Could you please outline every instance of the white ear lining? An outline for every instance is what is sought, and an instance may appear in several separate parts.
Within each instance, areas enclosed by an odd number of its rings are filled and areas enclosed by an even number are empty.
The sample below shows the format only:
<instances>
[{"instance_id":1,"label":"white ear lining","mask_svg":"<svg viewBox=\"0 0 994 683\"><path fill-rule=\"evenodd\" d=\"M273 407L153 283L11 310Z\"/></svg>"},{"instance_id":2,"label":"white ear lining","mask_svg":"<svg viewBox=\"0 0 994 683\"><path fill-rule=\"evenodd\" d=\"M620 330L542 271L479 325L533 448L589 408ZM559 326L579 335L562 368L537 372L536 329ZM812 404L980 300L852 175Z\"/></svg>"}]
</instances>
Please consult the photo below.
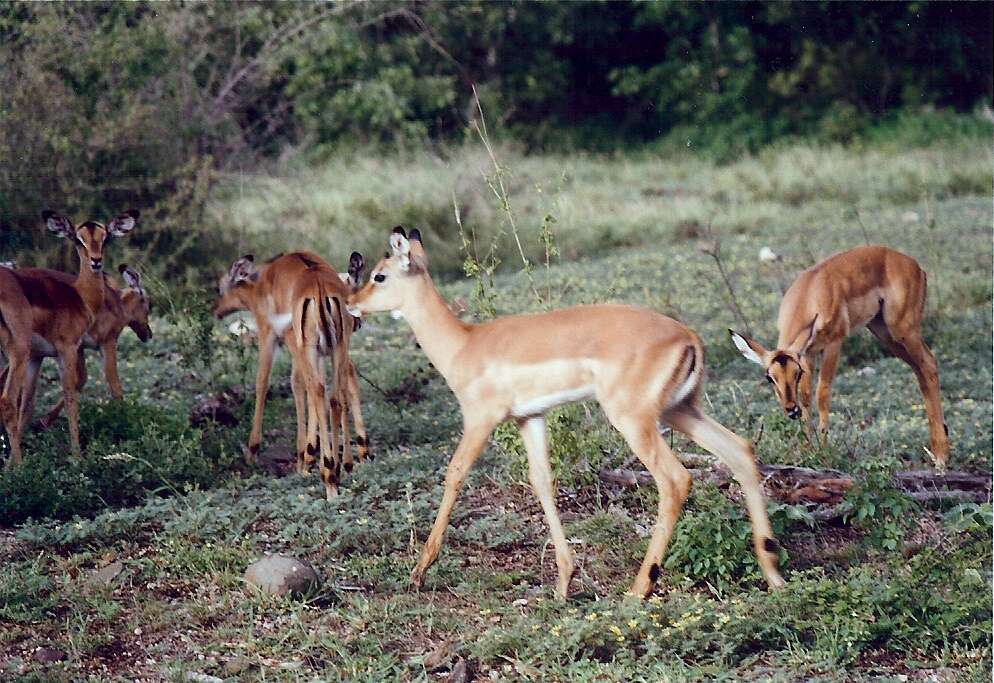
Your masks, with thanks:
<instances>
[{"instance_id":1,"label":"white ear lining","mask_svg":"<svg viewBox=\"0 0 994 683\"><path fill-rule=\"evenodd\" d=\"M762 360L742 336L737 333L733 332L731 336L733 342L740 352L746 359L759 365L762 365Z\"/></svg>"}]
</instances>

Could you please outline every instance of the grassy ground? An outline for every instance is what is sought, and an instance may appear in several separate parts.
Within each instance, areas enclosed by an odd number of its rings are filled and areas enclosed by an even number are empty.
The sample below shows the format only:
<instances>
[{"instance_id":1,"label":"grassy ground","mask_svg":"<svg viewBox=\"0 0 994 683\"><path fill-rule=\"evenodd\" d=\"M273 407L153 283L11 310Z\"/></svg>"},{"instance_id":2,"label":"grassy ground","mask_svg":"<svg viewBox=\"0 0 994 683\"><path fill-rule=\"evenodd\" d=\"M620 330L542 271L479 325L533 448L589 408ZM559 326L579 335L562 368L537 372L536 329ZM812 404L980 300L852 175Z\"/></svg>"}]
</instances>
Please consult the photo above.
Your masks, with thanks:
<instances>
[{"instance_id":1,"label":"grassy ground","mask_svg":"<svg viewBox=\"0 0 994 683\"><path fill-rule=\"evenodd\" d=\"M847 343L835 389L830 440L813 448L781 413L762 378L731 346L724 328L735 324L725 286L698 241L711 216L743 312L758 339L772 341L779 291L797 270L834 251L869 241L887 243L919 258L930 274L926 337L938 356L954 469L989 473L992 437L990 149L952 148L896 153L796 148L722 168L649 159L522 159L509 152L514 207L531 250L539 250L535 226L550 212L564 262L533 274L549 305L617 300L649 306L679 318L699 331L708 350L707 409L744 437L762 436L756 452L763 461L846 469L861 481L849 498L855 520L816 525L802 507L771 504L771 516L783 546L787 589L766 593L748 546L747 525L736 487L696 486L673 543L658 595L642 604L621 597L638 566L655 513L655 491L619 489L597 481L600 466L620 466L630 455L594 405L561 409L551 421L560 508L581 567L570 602L552 600L555 564L539 506L528 488L519 446L508 429L478 463L459 500L442 554L421 593L408 591L407 577L438 505L445 464L459 436L459 415L443 381L429 367L404 322L371 318L355 340L355 361L363 375L364 409L378 459L357 469L334 504L325 504L316 476L275 479L232 464L248 428L250 402L229 401L241 422L232 429L191 430L182 421L198 394L251 383L255 353L187 301L154 321L156 337L143 348L126 332L122 373L135 421L148 413L170 427L155 441L144 428L121 447L91 435L86 455L95 466L78 472L94 481L126 455L147 459L138 485L158 492L141 502L112 502L107 484L76 519L39 519L10 526L0 535L0 678L35 680L170 679L197 673L232 680L443 680L460 659L476 677L506 680L851 680L990 680L991 504L922 508L887 485L887 471L927 466L925 415L913 375L862 332ZM340 258L357 243L377 255L392 224L421 225L431 257L448 273L460 262L448 187L455 187L467 226L480 215L478 241L485 246L500 223L478 171L488 160L464 152L455 160L380 162L335 166L315 174L313 186L284 180L253 183L247 198L215 209L244 228L246 245L264 253L273 238L267 222L282 222L294 245L313 244ZM302 601L265 598L248 592L239 578L250 561L278 550L309 560L324 579L321 590ZM64 430L28 440L20 487L43 486L46 465L60 470ZM284 357L266 417L265 445L291 445L292 411ZM540 308L523 273L499 275L492 302L501 313ZM108 588L87 585L94 569L121 560L126 573ZM445 295L475 305L475 283L463 279L443 286ZM37 647L53 647L67 655L61 663L39 663ZM170 453L194 464L198 453L211 462L167 471ZM761 264L756 254L765 245L783 255L782 264ZM107 395L101 381L91 379L90 400ZM327 223L331 237L312 232Z\"/></svg>"}]
</instances>

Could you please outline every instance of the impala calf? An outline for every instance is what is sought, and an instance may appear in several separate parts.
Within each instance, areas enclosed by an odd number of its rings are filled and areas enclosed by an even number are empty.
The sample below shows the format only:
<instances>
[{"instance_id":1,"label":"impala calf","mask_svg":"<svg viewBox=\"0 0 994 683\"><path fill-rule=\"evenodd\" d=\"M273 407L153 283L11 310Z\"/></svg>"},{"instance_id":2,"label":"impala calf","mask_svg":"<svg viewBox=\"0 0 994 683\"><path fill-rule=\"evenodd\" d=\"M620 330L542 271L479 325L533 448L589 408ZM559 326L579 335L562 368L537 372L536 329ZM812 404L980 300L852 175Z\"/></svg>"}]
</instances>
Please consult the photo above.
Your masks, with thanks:
<instances>
[{"instance_id":1,"label":"impala calf","mask_svg":"<svg viewBox=\"0 0 994 683\"><path fill-rule=\"evenodd\" d=\"M679 322L648 310L622 305L591 305L539 314L502 317L480 325L461 322L451 311L433 285L419 231L407 235L399 226L390 236L391 251L374 267L368 284L348 298L352 315L397 310L409 323L421 347L454 392L463 414L464 434L448 466L444 494L436 520L412 575L412 583L420 588L427 570L437 557L455 500L468 472L498 424L510 418L517 423L527 450L530 481L544 511L555 547L558 572L557 595L565 599L576 566L556 509L554 485L547 449L546 411L562 404L594 397L652 475L659 493L657 518L643 563L630 590L639 597L649 594L658 578L663 555L691 486L691 477L658 433L658 420L681 431L718 456L730 467L743 489L752 524L754 549L766 580L772 588L785 583L777 570L777 548L767 517L766 506L749 444L703 413L698 405L704 376L704 351L698 336Z\"/></svg>"},{"instance_id":2,"label":"impala calf","mask_svg":"<svg viewBox=\"0 0 994 683\"><path fill-rule=\"evenodd\" d=\"M360 460L367 458L368 444L362 420L357 378L347 351L353 328L352 321L343 319L345 298L350 290L335 271L317 255L309 252L297 252L278 256L257 268L251 254L236 260L219 284L219 296L213 307L213 315L220 319L238 310L248 309L254 316L258 332L259 360L256 382L256 402L252 429L246 451L246 461L253 464L261 442L262 418L276 344L281 342L285 344L293 359L291 380L297 414L297 472L306 473L309 464L320 450L320 467L328 498L336 493L340 466L352 470L347 421L343 417L346 403L351 405ZM334 390L329 398L324 387L323 357L330 355L333 360ZM342 431L342 457L338 460L338 430ZM328 406L333 427L329 442Z\"/></svg>"},{"instance_id":3,"label":"impala calf","mask_svg":"<svg viewBox=\"0 0 994 683\"><path fill-rule=\"evenodd\" d=\"M117 367L117 350L118 338L125 327L130 327L142 342L148 341L152 334L149 324L150 300L137 271L123 263L118 269L127 287L119 289L109 278L105 278L105 292L104 303L88 331L84 334L77 361L78 374L77 387L81 391L87 379L83 349L100 349L103 359L104 376L113 400L123 400L123 391ZM31 347L31 361L28 371L25 405L22 414L22 433L31 420L40 364L44 358L57 356L53 346L37 335L33 335ZM64 399L60 398L57 404L37 423L42 430L48 428L59 415L64 406ZM71 285L75 278L63 272L44 269L26 269ZM1 382L7 371L6 367L0 375Z\"/></svg>"},{"instance_id":4,"label":"impala calf","mask_svg":"<svg viewBox=\"0 0 994 683\"><path fill-rule=\"evenodd\" d=\"M779 402L789 417L809 421L812 362L817 353L822 355L817 388L817 403L820 431L827 431L831 387L844 338L865 325L889 351L909 365L915 373L924 401L930 432L930 452L938 468L945 468L949 453L948 432L944 422L936 358L920 335L927 288L926 273L913 258L883 246L864 246L833 255L800 274L784 295L778 314L778 340L775 350L768 350L756 341L731 330L732 340L744 357L763 367Z\"/></svg>"},{"instance_id":5,"label":"impala calf","mask_svg":"<svg viewBox=\"0 0 994 683\"><path fill-rule=\"evenodd\" d=\"M53 347L60 369L65 405L69 419L72 454L77 457L80 453L78 423L78 354L83 336L96 318L104 303L105 289L102 269L104 248L112 237L124 235L135 227L139 215L138 211L129 211L104 224L91 221L76 226L68 219L53 211L46 210L41 215L48 229L56 235L74 242L80 262L78 275L70 284L32 269L22 270L0 269L0 311L2 315L0 339L8 359L8 371L0 405L11 442L11 465L21 461L20 437L27 397L32 340L36 336Z\"/></svg>"}]
</instances>

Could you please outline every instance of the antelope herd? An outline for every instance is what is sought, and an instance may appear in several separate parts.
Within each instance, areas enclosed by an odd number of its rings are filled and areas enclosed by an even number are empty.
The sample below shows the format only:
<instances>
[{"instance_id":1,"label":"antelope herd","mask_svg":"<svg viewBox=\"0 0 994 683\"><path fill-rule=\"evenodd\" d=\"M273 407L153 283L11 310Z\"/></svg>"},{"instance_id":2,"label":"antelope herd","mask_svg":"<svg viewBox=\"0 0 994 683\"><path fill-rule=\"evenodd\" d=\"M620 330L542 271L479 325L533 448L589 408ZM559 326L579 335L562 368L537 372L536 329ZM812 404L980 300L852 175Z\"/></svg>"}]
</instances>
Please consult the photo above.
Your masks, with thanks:
<instances>
[{"instance_id":1,"label":"antelope herd","mask_svg":"<svg viewBox=\"0 0 994 683\"><path fill-rule=\"evenodd\" d=\"M755 555L770 587L784 585L751 445L702 412L705 349L696 333L679 322L647 309L621 305L589 305L537 314L508 316L477 324L462 322L435 289L420 232L395 228L389 235L389 249L363 285L364 258L353 251L346 273L338 274L320 255L304 251L281 254L259 265L251 254L237 259L221 279L212 312L217 319L245 309L255 318L259 353L253 423L244 455L253 464L262 442L262 418L275 350L282 344L292 357L291 383L295 406L297 471L305 475L317 461L327 499L335 497L342 473L353 470L349 422L355 427L358 462L371 457L361 411L358 374L349 354L350 341L365 314L388 311L407 320L420 346L454 393L463 417L463 435L448 465L441 508L410 580L419 588L436 557L461 485L498 424L510 420L519 428L527 454L530 482L548 522L559 568L556 595L565 599L576 566L556 508L556 490L548 456L546 412L563 404L594 398L650 473L658 490L658 509L646 555L629 591L638 597L650 594L659 575L664 553L691 486L691 476L659 434L659 423L681 432L720 458L740 482L751 521ZM40 362L53 356L58 364L64 397L40 422L45 428L66 408L73 457L79 457L78 394L86 379L83 348L102 351L105 377L114 399L124 396L117 370L117 338L129 326L143 342L150 338L150 300L136 271L122 264L123 286L103 273L103 252L110 242L135 228L140 214L129 210L104 224L90 221L78 225L49 210L41 215L50 232L73 243L80 259L77 276L46 269L0 265L0 345L9 363L1 376L0 413L11 444L9 466L22 461L21 438L31 419ZM821 355L817 393L818 429L827 431L830 390L844 337L863 325L914 371L924 398L930 433L930 452L939 468L945 467L949 451L935 358L922 339L920 328L926 292L926 275L914 259L882 246L865 246L834 255L800 274L783 298L778 319L779 338L773 351L734 331L731 340L745 357L761 366L787 416L808 422L815 354Z\"/></svg>"}]
</instances>

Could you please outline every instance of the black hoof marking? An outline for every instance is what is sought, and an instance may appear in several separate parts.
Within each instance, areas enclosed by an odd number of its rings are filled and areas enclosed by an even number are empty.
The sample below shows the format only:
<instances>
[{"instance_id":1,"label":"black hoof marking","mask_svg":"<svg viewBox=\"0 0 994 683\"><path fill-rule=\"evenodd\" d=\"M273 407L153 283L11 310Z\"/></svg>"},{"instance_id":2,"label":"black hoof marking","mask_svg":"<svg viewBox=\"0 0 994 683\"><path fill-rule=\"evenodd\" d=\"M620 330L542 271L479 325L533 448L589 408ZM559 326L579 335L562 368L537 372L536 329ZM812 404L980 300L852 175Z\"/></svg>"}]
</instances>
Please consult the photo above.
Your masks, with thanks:
<instances>
[{"instance_id":1,"label":"black hoof marking","mask_svg":"<svg viewBox=\"0 0 994 683\"><path fill-rule=\"evenodd\" d=\"M653 563L650 568L649 573L649 578L650 582L655 583L657 582L660 576L661 572L659 565L657 563Z\"/></svg>"},{"instance_id":2,"label":"black hoof marking","mask_svg":"<svg viewBox=\"0 0 994 683\"><path fill-rule=\"evenodd\" d=\"M306 448L307 454L313 456L317 454L318 452L318 448L316 445L308 444Z\"/></svg>"},{"instance_id":3,"label":"black hoof marking","mask_svg":"<svg viewBox=\"0 0 994 683\"><path fill-rule=\"evenodd\" d=\"M362 436L356 436L355 439L356 444L360 446L365 446L368 444L367 443L366 439Z\"/></svg>"},{"instance_id":4,"label":"black hoof marking","mask_svg":"<svg viewBox=\"0 0 994 683\"><path fill-rule=\"evenodd\" d=\"M772 553L776 553L779 549L779 543L775 539L769 538L765 538L763 542L763 546L766 551Z\"/></svg>"},{"instance_id":5,"label":"black hoof marking","mask_svg":"<svg viewBox=\"0 0 994 683\"><path fill-rule=\"evenodd\" d=\"M258 452L260 448L260 444L249 445L249 451L252 455L256 455Z\"/></svg>"},{"instance_id":6,"label":"black hoof marking","mask_svg":"<svg viewBox=\"0 0 994 683\"><path fill-rule=\"evenodd\" d=\"M354 466L352 462L347 462L349 463L345 463L344 468L347 473L351 473L353 469Z\"/></svg>"}]
</instances>

